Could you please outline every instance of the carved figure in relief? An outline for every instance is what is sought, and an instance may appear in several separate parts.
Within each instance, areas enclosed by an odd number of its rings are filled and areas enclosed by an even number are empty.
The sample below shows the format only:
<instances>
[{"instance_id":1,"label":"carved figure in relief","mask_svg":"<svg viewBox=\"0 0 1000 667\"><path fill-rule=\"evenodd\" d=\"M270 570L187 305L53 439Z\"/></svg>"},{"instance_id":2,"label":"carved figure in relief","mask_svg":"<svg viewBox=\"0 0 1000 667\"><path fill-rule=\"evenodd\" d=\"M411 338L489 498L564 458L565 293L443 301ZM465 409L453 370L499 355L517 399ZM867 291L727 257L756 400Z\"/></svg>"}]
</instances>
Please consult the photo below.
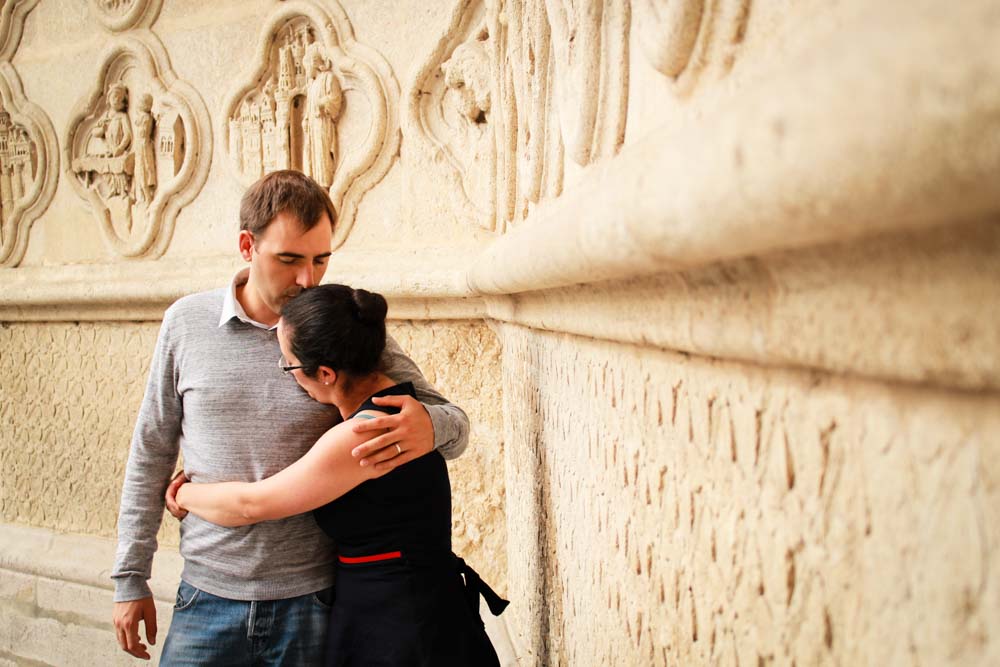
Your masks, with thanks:
<instances>
[{"instance_id":1,"label":"carved figure in relief","mask_svg":"<svg viewBox=\"0 0 1000 667\"><path fill-rule=\"evenodd\" d=\"M300 33L297 35L290 33L287 35L288 45L288 49L291 53L291 57L294 68L296 85L301 86L305 84L306 76L303 59L305 52L305 45Z\"/></svg>"},{"instance_id":2,"label":"carved figure in relief","mask_svg":"<svg viewBox=\"0 0 1000 667\"><path fill-rule=\"evenodd\" d=\"M341 87L326 58L316 48L306 52L306 73L309 81L306 99L306 109L303 121L303 167L302 171L327 188L332 184L336 165L337 149L337 139L335 122L340 113L342 102L342 94Z\"/></svg>"},{"instance_id":3,"label":"carved figure in relief","mask_svg":"<svg viewBox=\"0 0 1000 667\"><path fill-rule=\"evenodd\" d=\"M152 199L156 184L156 166L154 152L153 132L155 123L151 112L152 106L152 96L146 93L140 100L135 121L135 160L134 179L136 200L149 203Z\"/></svg>"},{"instance_id":4,"label":"carved figure in relief","mask_svg":"<svg viewBox=\"0 0 1000 667\"><path fill-rule=\"evenodd\" d=\"M105 195L112 197L123 197L129 194L130 179L134 164L134 157L128 150L132 143L131 122L127 114L128 98L128 90L124 84L117 82L110 87L106 97L107 109L97 120L91 130L91 137L86 150L87 155L91 158L76 171L84 172L85 183L89 188L97 175L102 175L107 190Z\"/></svg>"},{"instance_id":5,"label":"carved figure in relief","mask_svg":"<svg viewBox=\"0 0 1000 667\"><path fill-rule=\"evenodd\" d=\"M457 109L469 122L479 124L484 123L491 107L490 88L491 77L489 56L479 40L460 44L449 59L441 65L447 87L455 91L458 100Z\"/></svg>"},{"instance_id":6,"label":"carved figure in relief","mask_svg":"<svg viewBox=\"0 0 1000 667\"><path fill-rule=\"evenodd\" d=\"M92 136L93 140L88 148L88 154L98 157L117 157L123 154L131 144L131 132L130 123L126 112L128 101L128 90L122 83L116 83L111 86L107 95L107 108L105 112L97 121L92 130Z\"/></svg>"},{"instance_id":7,"label":"carved figure in relief","mask_svg":"<svg viewBox=\"0 0 1000 667\"><path fill-rule=\"evenodd\" d=\"M490 122L492 80L490 58L487 51L486 30L481 30L478 36L457 46L448 60L441 64L446 91L442 106L449 126L455 134L464 166L461 183L466 196L471 202L491 202L494 197L493 175L496 161L496 138Z\"/></svg>"},{"instance_id":8,"label":"carved figure in relief","mask_svg":"<svg viewBox=\"0 0 1000 667\"><path fill-rule=\"evenodd\" d=\"M261 116L262 122L274 122L276 117L275 114L275 97L274 97L275 83L273 77L265 85L262 92L262 111Z\"/></svg>"}]
</instances>

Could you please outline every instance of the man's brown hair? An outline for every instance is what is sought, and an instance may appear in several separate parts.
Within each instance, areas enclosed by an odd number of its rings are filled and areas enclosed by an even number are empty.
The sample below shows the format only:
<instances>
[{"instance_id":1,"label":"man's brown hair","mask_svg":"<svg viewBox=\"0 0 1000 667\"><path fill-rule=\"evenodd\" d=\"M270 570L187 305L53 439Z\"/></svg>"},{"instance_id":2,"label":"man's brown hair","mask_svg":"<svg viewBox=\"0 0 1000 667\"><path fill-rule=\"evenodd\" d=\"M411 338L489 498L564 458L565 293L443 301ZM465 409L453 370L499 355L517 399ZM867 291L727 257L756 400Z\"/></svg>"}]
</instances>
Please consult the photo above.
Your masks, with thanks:
<instances>
[{"instance_id":1,"label":"man's brown hair","mask_svg":"<svg viewBox=\"0 0 1000 667\"><path fill-rule=\"evenodd\" d=\"M336 214L328 192L312 179L300 172L293 170L280 170L269 173L252 185L241 199L240 212L240 229L249 231L255 236L263 232L279 213L286 212L296 217L307 231L313 228L320 220L324 212L328 215L332 228L336 223Z\"/></svg>"}]
</instances>

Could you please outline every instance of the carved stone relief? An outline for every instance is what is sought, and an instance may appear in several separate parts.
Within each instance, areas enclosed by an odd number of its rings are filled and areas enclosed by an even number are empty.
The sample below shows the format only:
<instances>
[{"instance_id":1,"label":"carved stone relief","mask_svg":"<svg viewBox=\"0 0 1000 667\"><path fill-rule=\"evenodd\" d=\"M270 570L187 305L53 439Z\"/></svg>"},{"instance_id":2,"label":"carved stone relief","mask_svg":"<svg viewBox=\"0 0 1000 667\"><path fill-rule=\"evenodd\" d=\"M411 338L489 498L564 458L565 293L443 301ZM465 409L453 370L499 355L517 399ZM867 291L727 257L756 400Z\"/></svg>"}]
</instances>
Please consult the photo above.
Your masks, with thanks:
<instances>
[{"instance_id":1,"label":"carved stone relief","mask_svg":"<svg viewBox=\"0 0 1000 667\"><path fill-rule=\"evenodd\" d=\"M500 232L527 215L530 204L561 193L564 154L583 165L616 153L624 138L627 97L628 5L623 0L591 1L581 4L549 0L502 3L492 0L464 0L455 7L450 26L411 85L407 117L412 133L430 142L460 176L465 216L482 228Z\"/></svg>"},{"instance_id":2,"label":"carved stone relief","mask_svg":"<svg viewBox=\"0 0 1000 667\"><path fill-rule=\"evenodd\" d=\"M211 159L210 119L198 92L173 74L164 48L150 32L141 39L130 37L121 39L106 50L97 83L89 96L76 105L64 146L67 173L78 193L88 201L110 246L116 253L126 257L159 257L167 247L178 211L195 197L205 181Z\"/></svg>"},{"instance_id":3,"label":"carved stone relief","mask_svg":"<svg viewBox=\"0 0 1000 667\"><path fill-rule=\"evenodd\" d=\"M39 0L6 0L0 4L0 59L9 61L13 56L19 44L23 30L24 18L37 4Z\"/></svg>"},{"instance_id":4,"label":"carved stone relief","mask_svg":"<svg viewBox=\"0 0 1000 667\"><path fill-rule=\"evenodd\" d=\"M88 0L91 10L104 27L112 31L119 32L139 26L149 27L158 16L163 0Z\"/></svg>"},{"instance_id":5,"label":"carved stone relief","mask_svg":"<svg viewBox=\"0 0 1000 667\"><path fill-rule=\"evenodd\" d=\"M723 75L732 66L736 49L742 41L752 0L634 0L632 4L638 40L647 59L658 71L676 81L676 92L683 94L689 92L708 66L716 66Z\"/></svg>"},{"instance_id":6,"label":"carved stone relief","mask_svg":"<svg viewBox=\"0 0 1000 667\"><path fill-rule=\"evenodd\" d=\"M247 186L271 170L299 169L328 189L339 216L332 244L337 247L347 238L362 196L386 174L397 152L400 137L397 122L398 86L387 62L376 51L355 41L352 28L342 8L334 3L331 11L311 1L286 2L267 20L260 38L260 47L254 64L225 104L224 141L239 179Z\"/></svg>"},{"instance_id":7,"label":"carved stone relief","mask_svg":"<svg viewBox=\"0 0 1000 667\"><path fill-rule=\"evenodd\" d=\"M628 53L629 7L627 0L546 0L547 18L551 27L554 62L554 95L567 156L581 165L616 154L624 139L628 92Z\"/></svg>"},{"instance_id":8,"label":"carved stone relief","mask_svg":"<svg viewBox=\"0 0 1000 667\"><path fill-rule=\"evenodd\" d=\"M31 225L44 211L51 201L55 191L58 171L58 158L55 133L51 123L39 107L29 102L24 96L20 80L10 63L2 62L0 66L0 266L16 266L23 258Z\"/></svg>"},{"instance_id":9,"label":"carved stone relief","mask_svg":"<svg viewBox=\"0 0 1000 667\"><path fill-rule=\"evenodd\" d=\"M744 34L751 0L600 0L527 0L505 3L498 0L458 0L449 26L408 88L407 134L432 145L433 153L449 164L461 186L460 216L485 229L502 232L526 216L532 204L561 193L566 157L581 166L615 155L624 142L629 89L629 43L633 22L644 53L656 69L673 80L675 93L687 93L709 65L722 75L729 70Z\"/></svg>"}]
</instances>

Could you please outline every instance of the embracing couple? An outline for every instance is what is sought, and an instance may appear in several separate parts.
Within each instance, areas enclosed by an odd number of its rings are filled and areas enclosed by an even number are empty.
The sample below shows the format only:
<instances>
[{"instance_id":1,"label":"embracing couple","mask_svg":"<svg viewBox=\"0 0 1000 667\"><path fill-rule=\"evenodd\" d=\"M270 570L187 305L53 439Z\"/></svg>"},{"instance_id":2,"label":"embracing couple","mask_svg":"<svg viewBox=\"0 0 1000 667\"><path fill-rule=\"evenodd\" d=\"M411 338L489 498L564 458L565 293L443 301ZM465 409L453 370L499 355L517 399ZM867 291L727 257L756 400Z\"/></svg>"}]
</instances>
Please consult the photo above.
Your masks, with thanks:
<instances>
[{"instance_id":1,"label":"embracing couple","mask_svg":"<svg viewBox=\"0 0 1000 667\"><path fill-rule=\"evenodd\" d=\"M181 298L164 315L132 443L122 494L116 562L114 622L120 647L135 657L150 658L138 630L142 621L148 642L156 643L156 610L148 584L164 502L181 522L182 579L161 660L162 665L495 665L499 662L478 614L480 594L495 614L506 606L451 549L451 498L445 459L460 455L468 443L469 422L463 411L436 392L385 329L386 302L380 295L341 285L318 285L327 267L336 215L326 190L297 171L271 172L249 189L241 201L239 250L249 265L225 288ZM184 474L170 481L179 453L184 453Z\"/></svg>"}]
</instances>

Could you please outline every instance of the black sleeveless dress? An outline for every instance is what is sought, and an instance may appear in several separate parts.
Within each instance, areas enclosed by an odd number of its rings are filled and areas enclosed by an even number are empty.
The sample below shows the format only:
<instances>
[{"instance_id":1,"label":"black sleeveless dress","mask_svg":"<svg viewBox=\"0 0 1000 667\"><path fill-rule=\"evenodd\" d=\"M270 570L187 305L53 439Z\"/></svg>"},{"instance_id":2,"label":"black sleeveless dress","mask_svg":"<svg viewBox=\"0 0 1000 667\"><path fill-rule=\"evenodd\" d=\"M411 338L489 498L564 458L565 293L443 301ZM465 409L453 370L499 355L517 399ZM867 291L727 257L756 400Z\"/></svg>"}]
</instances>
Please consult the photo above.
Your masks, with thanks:
<instances>
[{"instance_id":1,"label":"black sleeveless dress","mask_svg":"<svg viewBox=\"0 0 1000 667\"><path fill-rule=\"evenodd\" d=\"M458 666L499 665L498 658L485 632L477 607L481 593L494 614L499 614L507 604L479 579L478 575L451 551L451 492L446 463L435 450L379 478L365 482L338 499L314 511L318 524L338 545L338 566L328 635L326 664L333 666ZM400 410L372 404L371 398L389 395L415 395L412 383L402 383L375 393L352 416L369 409L394 414Z\"/></svg>"}]
</instances>

